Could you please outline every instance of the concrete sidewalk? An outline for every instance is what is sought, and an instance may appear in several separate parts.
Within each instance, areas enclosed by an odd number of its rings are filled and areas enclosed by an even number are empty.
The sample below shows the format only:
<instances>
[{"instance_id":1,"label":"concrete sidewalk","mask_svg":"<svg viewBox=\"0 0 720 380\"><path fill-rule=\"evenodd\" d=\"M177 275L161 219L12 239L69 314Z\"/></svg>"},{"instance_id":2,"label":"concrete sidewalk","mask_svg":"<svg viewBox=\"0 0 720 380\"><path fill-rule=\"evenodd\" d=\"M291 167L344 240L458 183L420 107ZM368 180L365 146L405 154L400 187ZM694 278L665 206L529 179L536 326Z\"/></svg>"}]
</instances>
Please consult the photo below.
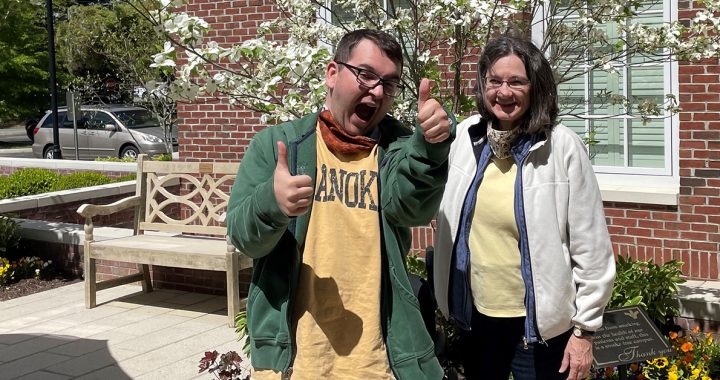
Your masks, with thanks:
<instances>
[{"instance_id":1,"label":"concrete sidewalk","mask_svg":"<svg viewBox=\"0 0 720 380\"><path fill-rule=\"evenodd\" d=\"M198 375L198 364L205 351L217 350L221 354L230 350L241 352L242 344L236 340L234 330L227 327L226 301L224 297L170 290L158 290L144 295L138 285L126 285L98 292L98 307L89 310L84 307L83 282L70 285L0 303L0 379L100 379L104 380L127 379L213 379L214 375L206 374Z\"/></svg>"}]
</instances>

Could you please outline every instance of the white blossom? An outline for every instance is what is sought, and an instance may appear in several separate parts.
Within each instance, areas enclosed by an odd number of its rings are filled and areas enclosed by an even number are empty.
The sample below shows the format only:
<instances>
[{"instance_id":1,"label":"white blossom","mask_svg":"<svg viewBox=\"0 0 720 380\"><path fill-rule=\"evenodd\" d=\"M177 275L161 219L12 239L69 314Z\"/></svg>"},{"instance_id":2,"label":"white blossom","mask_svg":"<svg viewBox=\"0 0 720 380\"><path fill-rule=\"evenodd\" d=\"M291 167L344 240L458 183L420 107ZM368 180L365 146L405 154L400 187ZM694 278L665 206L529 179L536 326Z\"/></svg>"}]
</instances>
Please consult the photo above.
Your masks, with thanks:
<instances>
[{"instance_id":1,"label":"white blossom","mask_svg":"<svg viewBox=\"0 0 720 380\"><path fill-rule=\"evenodd\" d=\"M262 113L261 122L268 123L289 120L320 108L325 98L324 72L333 55L329 50L347 30L365 27L386 30L405 42L405 63L402 80L406 87L404 94L396 99L392 114L414 125L415 98L420 75L427 75L439 83L442 71L463 69L462 63L475 63L479 52L488 37L501 32L523 20L517 13L534 14L544 2L524 0L409 0L413 8L397 8L393 15L379 5L386 2L373 0L336 0L332 3L357 18L342 25L333 25L319 18L321 14L329 14L325 0L276 0L276 6L286 17L262 21L258 29L258 36L230 46L206 38L211 26L201 18L176 10L188 0L161 0L161 9L150 13L158 28L171 36L181 49L168 42L159 53L153 55L153 67L175 68L177 80L168 90L175 99L189 100L218 93L228 97L231 104L247 106ZM567 15L572 16L546 34L542 46L552 59L552 50L562 48L573 53L560 55L550 61L558 71L569 65L578 70L603 70L614 74L624 65L628 56L637 53L663 54L663 58L700 59L720 55L720 0L698 1L702 6L687 26L677 22L655 25L642 24L642 18L633 19L640 10L635 3L624 0L601 0L586 8L583 2L549 2L551 11L561 12L563 4L573 4L566 14L550 14L544 22L550 23ZM445 81L436 96L460 107L472 103L468 84ZM462 52L452 67L442 66L437 48ZM614 40L605 34L604 23L617 25L622 40ZM279 30L290 37L284 41L275 41L270 37ZM453 84L459 87L462 99L452 89ZM183 64L178 65L178 51L182 51Z\"/></svg>"}]
</instances>

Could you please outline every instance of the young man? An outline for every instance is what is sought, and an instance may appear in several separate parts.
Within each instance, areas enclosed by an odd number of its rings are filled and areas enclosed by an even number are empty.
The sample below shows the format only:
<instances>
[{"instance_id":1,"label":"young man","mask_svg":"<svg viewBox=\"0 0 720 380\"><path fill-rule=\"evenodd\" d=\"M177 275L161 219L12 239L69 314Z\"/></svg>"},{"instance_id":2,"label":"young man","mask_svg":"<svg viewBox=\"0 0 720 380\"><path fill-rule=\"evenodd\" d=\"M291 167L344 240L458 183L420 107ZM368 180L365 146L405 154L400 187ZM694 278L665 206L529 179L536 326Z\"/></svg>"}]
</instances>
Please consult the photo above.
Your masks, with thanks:
<instances>
[{"instance_id":1,"label":"young man","mask_svg":"<svg viewBox=\"0 0 720 380\"><path fill-rule=\"evenodd\" d=\"M439 379L443 376L410 286L403 262L411 244L410 226L428 224L438 207L447 177L447 160L451 139L451 119L436 100L429 98L429 81L422 79L418 104L418 124L414 132L386 114L401 91L402 54L399 44L388 33L359 29L344 36L326 70L327 97L324 111L264 130L255 136L242 160L228 207L228 232L236 247L255 260L248 300L248 324L254 379L274 378L313 379Z\"/></svg>"}]
</instances>

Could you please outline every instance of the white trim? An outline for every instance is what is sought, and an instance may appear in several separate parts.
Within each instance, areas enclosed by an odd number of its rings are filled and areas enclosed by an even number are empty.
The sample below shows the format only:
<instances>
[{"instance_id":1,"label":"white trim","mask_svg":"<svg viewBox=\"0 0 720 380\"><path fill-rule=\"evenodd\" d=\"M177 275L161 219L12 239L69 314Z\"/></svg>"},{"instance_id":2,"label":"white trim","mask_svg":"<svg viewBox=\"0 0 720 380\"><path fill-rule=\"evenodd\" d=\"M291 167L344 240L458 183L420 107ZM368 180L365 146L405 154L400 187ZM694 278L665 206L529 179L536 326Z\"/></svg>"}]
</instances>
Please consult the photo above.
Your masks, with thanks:
<instances>
[{"instance_id":1,"label":"white trim","mask_svg":"<svg viewBox=\"0 0 720 380\"><path fill-rule=\"evenodd\" d=\"M630 187L625 185L615 186L601 184L600 189L603 202L617 202L643 204L678 206L678 187Z\"/></svg>"},{"instance_id":2,"label":"white trim","mask_svg":"<svg viewBox=\"0 0 720 380\"><path fill-rule=\"evenodd\" d=\"M672 181L679 187L680 180L679 165L680 137L679 139L680 122L679 113L672 115L670 122L671 123L670 144L672 156L667 159L673 161L668 163L671 170ZM668 72L666 77L670 84L669 88L671 93L676 95L676 100L679 104L680 99L679 80L679 65L677 60L672 57L667 68ZM664 4L669 5L664 8L664 19L667 23L678 19L678 11L677 0L665 0Z\"/></svg>"}]
</instances>

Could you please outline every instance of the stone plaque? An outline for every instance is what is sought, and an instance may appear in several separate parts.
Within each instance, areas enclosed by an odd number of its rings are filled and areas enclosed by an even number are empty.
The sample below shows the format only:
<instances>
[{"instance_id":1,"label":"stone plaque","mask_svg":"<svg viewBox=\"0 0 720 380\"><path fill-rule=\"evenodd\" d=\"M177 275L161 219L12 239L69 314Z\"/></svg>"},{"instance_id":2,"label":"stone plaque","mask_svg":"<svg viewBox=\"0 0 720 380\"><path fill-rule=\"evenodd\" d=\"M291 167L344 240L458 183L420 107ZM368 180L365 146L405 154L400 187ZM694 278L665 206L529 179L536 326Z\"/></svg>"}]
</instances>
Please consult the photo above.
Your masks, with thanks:
<instances>
[{"instance_id":1,"label":"stone plaque","mask_svg":"<svg viewBox=\"0 0 720 380\"><path fill-rule=\"evenodd\" d=\"M603 316L603 327L596 332L593 342L594 364L596 368L600 368L638 362L671 355L673 351L668 342L667 338L661 334L659 330L640 306L633 306L618 309L606 310Z\"/></svg>"}]
</instances>

